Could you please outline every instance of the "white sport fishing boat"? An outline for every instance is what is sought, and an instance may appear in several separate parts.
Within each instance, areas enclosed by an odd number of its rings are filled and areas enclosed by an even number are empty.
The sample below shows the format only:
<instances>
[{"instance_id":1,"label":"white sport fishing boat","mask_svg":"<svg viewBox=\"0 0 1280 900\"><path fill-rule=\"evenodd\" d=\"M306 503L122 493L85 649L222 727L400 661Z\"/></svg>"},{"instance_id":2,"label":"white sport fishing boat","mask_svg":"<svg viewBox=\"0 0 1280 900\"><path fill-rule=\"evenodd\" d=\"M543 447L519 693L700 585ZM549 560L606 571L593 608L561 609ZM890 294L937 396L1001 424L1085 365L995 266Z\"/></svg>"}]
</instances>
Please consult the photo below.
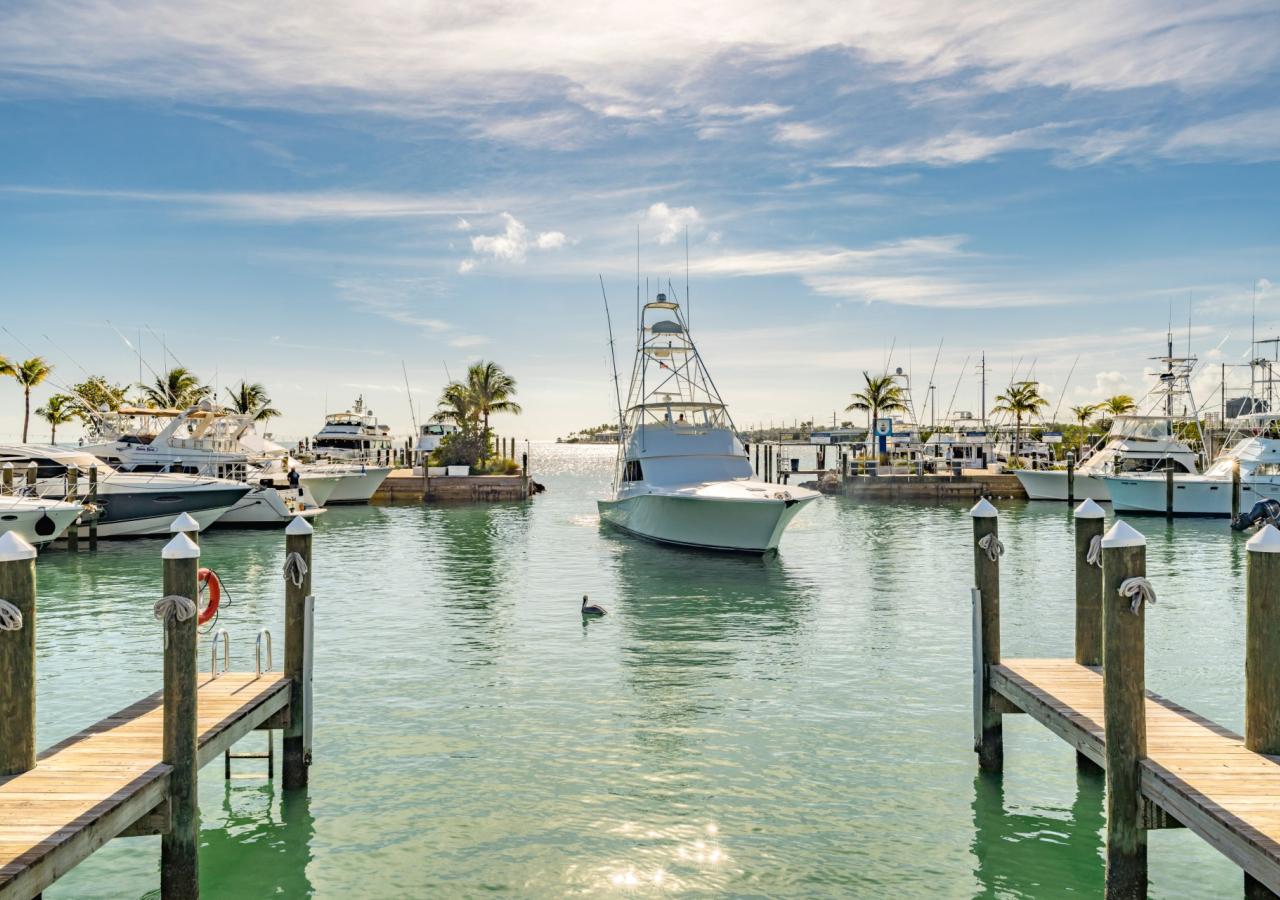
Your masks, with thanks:
<instances>
[{"instance_id":1,"label":"white sport fishing boat","mask_svg":"<svg viewBox=\"0 0 1280 900\"><path fill-rule=\"evenodd\" d=\"M311 448L317 462L300 466L303 473L321 470L346 474L329 499L330 504L367 503L391 472L391 467L377 462L389 457L392 445L389 426L379 424L371 410L365 409L362 398L358 398L353 407L348 411L326 415L324 425L311 441Z\"/></svg>"},{"instance_id":2,"label":"white sport fishing boat","mask_svg":"<svg viewBox=\"0 0 1280 900\"><path fill-rule=\"evenodd\" d=\"M126 472L142 473L173 472L240 481L248 487L247 493L215 521L217 525L252 526L284 526L296 516L311 518L324 512L323 507L309 502L295 490L274 487L274 477L253 466L239 440L252 427L253 418L204 401L185 410L128 408L104 415L94 424L100 442L83 446L83 450Z\"/></svg>"},{"instance_id":3,"label":"white sport fishing boat","mask_svg":"<svg viewBox=\"0 0 1280 900\"><path fill-rule=\"evenodd\" d=\"M64 534L73 524L84 509L81 504L44 498L18 495L2 495L0 499L0 534L15 533L34 546L39 547L51 542Z\"/></svg>"},{"instance_id":4,"label":"white sport fishing boat","mask_svg":"<svg viewBox=\"0 0 1280 900\"><path fill-rule=\"evenodd\" d=\"M620 410L620 442L611 498L597 501L601 520L624 531L659 542L690 547L760 554L776 550L783 531L801 508L818 497L817 491L753 481L751 465L726 408L698 354L678 305L661 293L641 311L637 351L626 408Z\"/></svg>"},{"instance_id":5,"label":"white sport fishing boat","mask_svg":"<svg viewBox=\"0 0 1280 900\"><path fill-rule=\"evenodd\" d=\"M1193 423L1200 434L1198 410L1192 391L1191 378L1196 362L1195 357L1176 357L1173 353L1173 337L1169 334L1167 355L1156 360L1165 364L1165 371L1159 374L1159 382L1148 394L1144 406L1161 410L1164 415L1135 415L1115 417L1102 445L1078 465L1075 471L1073 494L1074 500L1091 499L1097 502L1111 501L1108 476L1138 476L1156 472L1163 486L1164 469L1171 468L1179 476L1197 474L1201 455L1176 433L1178 423ZM1014 472L1031 500L1068 500L1066 469L1040 469ZM1165 511L1162 487L1160 512ZM1174 415L1181 406L1182 415Z\"/></svg>"}]
</instances>

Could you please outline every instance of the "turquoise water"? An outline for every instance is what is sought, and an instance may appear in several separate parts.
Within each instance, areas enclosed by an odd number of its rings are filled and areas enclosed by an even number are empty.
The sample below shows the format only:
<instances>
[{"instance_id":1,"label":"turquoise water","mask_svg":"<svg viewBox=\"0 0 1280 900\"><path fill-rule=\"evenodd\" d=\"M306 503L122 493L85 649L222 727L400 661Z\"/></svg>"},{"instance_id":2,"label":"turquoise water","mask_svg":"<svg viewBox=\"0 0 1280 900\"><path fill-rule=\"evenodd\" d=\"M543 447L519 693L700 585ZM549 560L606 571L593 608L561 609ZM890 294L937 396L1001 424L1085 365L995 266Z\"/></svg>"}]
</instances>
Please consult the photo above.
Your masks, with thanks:
<instances>
[{"instance_id":1,"label":"turquoise water","mask_svg":"<svg viewBox=\"0 0 1280 900\"><path fill-rule=\"evenodd\" d=\"M1023 716L1007 717L1004 777L979 777L971 744L969 599L971 526L963 508L865 505L824 497L798 517L776 557L762 561L661 548L600 529L593 502L608 486L612 448L535 446L535 475L549 490L528 504L333 509L317 522L314 569L317 612L315 763L306 795L284 797L260 761L238 761L229 783L216 763L201 771L202 892L213 898L482 896L1011 897L1098 896L1102 890L1101 780L1077 775L1068 746ZM160 687L162 644L149 607L160 595L160 541L105 543L96 555L49 552L39 560L39 741L43 747ZM1148 566L1160 600L1148 615L1148 686L1238 730L1242 718L1243 541L1220 522L1135 521L1150 540ZM1004 559L1003 642L1006 655L1071 655L1071 522L1064 506L1002 504ZM205 535L203 563L217 569L234 596L219 624L231 630L234 667L252 668L254 633L265 623L282 643L281 534L226 531ZM118 839L47 891L49 898L158 896L159 838ZM1152 896L1205 897L1240 891L1240 872L1184 830L1151 833ZM584 625L577 610L583 592L610 609L607 617ZM254 733L238 749L259 750L266 738Z\"/></svg>"}]
</instances>

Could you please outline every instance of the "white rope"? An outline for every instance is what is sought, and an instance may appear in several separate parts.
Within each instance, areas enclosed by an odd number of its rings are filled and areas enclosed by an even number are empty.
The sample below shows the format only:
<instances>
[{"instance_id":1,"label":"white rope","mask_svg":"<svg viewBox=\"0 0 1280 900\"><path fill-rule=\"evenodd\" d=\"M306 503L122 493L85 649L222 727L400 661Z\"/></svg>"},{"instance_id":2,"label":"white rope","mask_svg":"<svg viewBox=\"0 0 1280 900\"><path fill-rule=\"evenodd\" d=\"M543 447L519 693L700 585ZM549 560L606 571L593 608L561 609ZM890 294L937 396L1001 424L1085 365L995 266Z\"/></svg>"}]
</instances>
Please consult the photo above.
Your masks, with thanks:
<instances>
[{"instance_id":1,"label":"white rope","mask_svg":"<svg viewBox=\"0 0 1280 900\"><path fill-rule=\"evenodd\" d=\"M993 562L997 562L1000 556L1004 554L1005 550L1004 546L994 534L989 534L978 540L978 547L986 552L988 559Z\"/></svg>"},{"instance_id":2,"label":"white rope","mask_svg":"<svg viewBox=\"0 0 1280 900\"><path fill-rule=\"evenodd\" d=\"M307 564L301 554L295 551L287 555L282 574L298 588L302 587L308 568Z\"/></svg>"},{"instance_id":3,"label":"white rope","mask_svg":"<svg viewBox=\"0 0 1280 900\"><path fill-rule=\"evenodd\" d=\"M172 621L185 621L191 618L196 614L197 608L195 601L188 597L177 595L168 595L156 602L153 608L153 613L156 619L168 625Z\"/></svg>"},{"instance_id":4,"label":"white rope","mask_svg":"<svg viewBox=\"0 0 1280 900\"><path fill-rule=\"evenodd\" d=\"M1144 577L1137 576L1126 579L1119 585L1118 594L1131 600L1131 612L1137 614L1143 603L1154 605L1156 601L1156 595L1150 582Z\"/></svg>"},{"instance_id":5,"label":"white rope","mask_svg":"<svg viewBox=\"0 0 1280 900\"><path fill-rule=\"evenodd\" d=\"M24 623L21 610L15 605L5 599L0 599L0 630L5 631L18 631L22 629Z\"/></svg>"},{"instance_id":6,"label":"white rope","mask_svg":"<svg viewBox=\"0 0 1280 900\"><path fill-rule=\"evenodd\" d=\"M1101 557L1101 547L1102 535L1094 535L1091 539L1090 543L1086 556L1086 563L1101 568L1102 564Z\"/></svg>"}]
</instances>

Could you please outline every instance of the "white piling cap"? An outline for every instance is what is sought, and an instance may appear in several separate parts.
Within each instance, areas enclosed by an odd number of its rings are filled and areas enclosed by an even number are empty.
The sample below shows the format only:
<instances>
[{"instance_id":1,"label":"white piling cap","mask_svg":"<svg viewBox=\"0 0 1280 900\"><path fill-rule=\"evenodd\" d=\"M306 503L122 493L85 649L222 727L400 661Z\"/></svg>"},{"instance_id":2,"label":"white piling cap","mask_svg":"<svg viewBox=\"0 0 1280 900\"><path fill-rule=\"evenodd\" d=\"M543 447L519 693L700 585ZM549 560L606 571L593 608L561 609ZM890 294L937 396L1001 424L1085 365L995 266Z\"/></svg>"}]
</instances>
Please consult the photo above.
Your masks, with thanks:
<instances>
[{"instance_id":1,"label":"white piling cap","mask_svg":"<svg viewBox=\"0 0 1280 900\"><path fill-rule=\"evenodd\" d=\"M301 516L295 516L286 528L285 532L287 536L309 535L313 534L314 530L307 520Z\"/></svg>"},{"instance_id":2,"label":"white piling cap","mask_svg":"<svg viewBox=\"0 0 1280 900\"><path fill-rule=\"evenodd\" d=\"M7 469L13 469L13 463L6 461L0 468Z\"/></svg>"},{"instance_id":3,"label":"white piling cap","mask_svg":"<svg viewBox=\"0 0 1280 900\"><path fill-rule=\"evenodd\" d=\"M1147 541L1141 533L1121 520L1117 520L1101 539L1101 548L1108 549L1145 546Z\"/></svg>"},{"instance_id":4,"label":"white piling cap","mask_svg":"<svg viewBox=\"0 0 1280 900\"><path fill-rule=\"evenodd\" d=\"M1248 540L1246 546L1249 551L1261 553L1280 553L1280 530L1268 523L1263 526L1255 535Z\"/></svg>"},{"instance_id":5,"label":"white piling cap","mask_svg":"<svg viewBox=\"0 0 1280 900\"><path fill-rule=\"evenodd\" d=\"M1074 509L1074 517L1081 519L1101 519L1105 517L1104 510L1092 499L1086 498Z\"/></svg>"},{"instance_id":6,"label":"white piling cap","mask_svg":"<svg viewBox=\"0 0 1280 900\"><path fill-rule=\"evenodd\" d=\"M192 559L200 557L200 550L198 546L187 534L178 532L163 549L161 557L165 560Z\"/></svg>"},{"instance_id":7,"label":"white piling cap","mask_svg":"<svg viewBox=\"0 0 1280 900\"><path fill-rule=\"evenodd\" d=\"M198 532L200 528L199 524L189 513L184 511L171 523L170 532L177 533Z\"/></svg>"},{"instance_id":8,"label":"white piling cap","mask_svg":"<svg viewBox=\"0 0 1280 900\"><path fill-rule=\"evenodd\" d=\"M970 509L969 514L975 518L995 518L998 514L997 510L986 498L982 498Z\"/></svg>"},{"instance_id":9,"label":"white piling cap","mask_svg":"<svg viewBox=\"0 0 1280 900\"><path fill-rule=\"evenodd\" d=\"M33 559L38 555L35 547L13 530L0 535L0 562L12 562Z\"/></svg>"}]
</instances>

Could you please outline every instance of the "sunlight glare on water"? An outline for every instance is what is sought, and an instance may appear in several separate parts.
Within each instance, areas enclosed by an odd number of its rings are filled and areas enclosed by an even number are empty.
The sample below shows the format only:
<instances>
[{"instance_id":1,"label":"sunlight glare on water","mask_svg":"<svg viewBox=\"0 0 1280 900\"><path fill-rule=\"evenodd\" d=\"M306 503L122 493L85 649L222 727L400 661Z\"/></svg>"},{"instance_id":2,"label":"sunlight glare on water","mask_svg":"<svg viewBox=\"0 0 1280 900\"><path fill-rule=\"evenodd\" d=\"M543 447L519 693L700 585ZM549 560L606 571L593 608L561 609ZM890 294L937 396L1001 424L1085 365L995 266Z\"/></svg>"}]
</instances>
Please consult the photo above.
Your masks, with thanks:
<instances>
[{"instance_id":1,"label":"sunlight glare on water","mask_svg":"<svg viewBox=\"0 0 1280 900\"><path fill-rule=\"evenodd\" d=\"M720 556L654 546L601 529L593 502L608 489L614 448L534 445L534 475L549 491L527 504L334 508L317 521L314 564L317 609L315 761L307 794L285 797L258 760L236 761L230 783L217 762L201 771L202 890L205 897L626 896L1097 897L1102 889L1102 785L1076 773L1071 748L1024 716L1007 717L1004 777L979 776L971 744L969 598L971 525L963 506L882 506L824 497L800 514L773 559ZM161 643L150 605L160 596L160 540L105 544L97 554L51 551L40 560L39 741L44 747L161 686ZM1148 686L1237 730L1242 718L1243 541L1220 522L1139 521L1160 603L1148 614ZM1070 655L1072 635L1071 521L1065 505L1002 504L1005 655ZM231 630L234 667L251 670L256 629L269 625L282 658L282 536L274 532L215 531L204 536L202 564L218 569L233 598L219 625ZM1200 897L1239 892L1240 872L1183 829L1150 834L1153 897ZM48 891L48 897L119 897L158 894L158 838L116 840ZM585 623L577 610L584 592L610 613ZM253 733L237 749L262 750L266 737Z\"/></svg>"}]
</instances>

